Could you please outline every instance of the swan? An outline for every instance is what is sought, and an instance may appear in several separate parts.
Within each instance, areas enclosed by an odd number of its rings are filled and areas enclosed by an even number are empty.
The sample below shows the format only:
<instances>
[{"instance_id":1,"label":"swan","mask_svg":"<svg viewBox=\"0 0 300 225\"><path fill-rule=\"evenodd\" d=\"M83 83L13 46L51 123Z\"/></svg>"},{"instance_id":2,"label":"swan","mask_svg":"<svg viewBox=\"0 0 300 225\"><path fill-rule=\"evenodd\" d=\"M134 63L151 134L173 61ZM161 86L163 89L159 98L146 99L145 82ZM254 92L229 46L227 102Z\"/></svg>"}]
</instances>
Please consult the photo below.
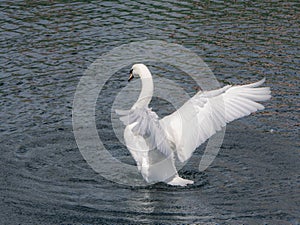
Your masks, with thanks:
<instances>
[{"instance_id":1,"label":"swan","mask_svg":"<svg viewBox=\"0 0 300 225\"><path fill-rule=\"evenodd\" d=\"M199 91L175 112L159 120L159 116L148 107L153 95L153 82L151 73L145 64L134 64L131 69L128 82L138 76L141 80L142 86L140 94L137 100L130 110L116 110L116 113L120 116L120 120L125 124L124 137L125 143L132 156L136 162L138 169L145 181L149 183L158 182L164 182L170 185L177 186L185 186L189 184L194 184L192 180L181 178L178 173L175 166L175 155L182 164L189 159L194 151L199 146L228 123L236 119L246 116L255 111L264 109L264 106L258 102L267 100L271 98L269 87L258 87L264 83L265 78L255 83L244 85L238 85L234 86L228 85L220 89L209 91Z\"/></svg>"}]
</instances>

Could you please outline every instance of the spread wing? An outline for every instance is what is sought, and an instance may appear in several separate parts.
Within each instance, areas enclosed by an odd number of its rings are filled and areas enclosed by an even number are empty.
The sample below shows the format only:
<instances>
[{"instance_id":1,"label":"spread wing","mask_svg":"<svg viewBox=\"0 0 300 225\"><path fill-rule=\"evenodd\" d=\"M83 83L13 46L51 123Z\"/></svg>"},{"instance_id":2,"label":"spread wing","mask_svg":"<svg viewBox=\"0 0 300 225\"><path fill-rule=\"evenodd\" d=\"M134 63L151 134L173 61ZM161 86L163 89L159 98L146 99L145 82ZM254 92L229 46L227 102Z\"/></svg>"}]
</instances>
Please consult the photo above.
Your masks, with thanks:
<instances>
[{"instance_id":1,"label":"spread wing","mask_svg":"<svg viewBox=\"0 0 300 225\"><path fill-rule=\"evenodd\" d=\"M173 152L170 146L170 144L159 122L157 114L149 108L143 107L145 108L137 108L125 111L121 110L116 110L116 113L120 115L120 119L126 126L131 124L135 124L132 129L132 132L136 135L142 136L148 144L150 149L157 149L166 156L170 156Z\"/></svg>"},{"instance_id":2,"label":"spread wing","mask_svg":"<svg viewBox=\"0 0 300 225\"><path fill-rule=\"evenodd\" d=\"M183 162L190 158L195 149L199 146L228 123L236 119L246 116L255 111L264 109L264 106L258 102L270 99L270 89L267 87L258 87L264 83L265 79L260 80L262 81L246 85L232 86L228 85L220 89L204 92L199 92L189 100L185 104L172 114L161 119L160 123L168 138L176 147L179 160Z\"/></svg>"}]
</instances>

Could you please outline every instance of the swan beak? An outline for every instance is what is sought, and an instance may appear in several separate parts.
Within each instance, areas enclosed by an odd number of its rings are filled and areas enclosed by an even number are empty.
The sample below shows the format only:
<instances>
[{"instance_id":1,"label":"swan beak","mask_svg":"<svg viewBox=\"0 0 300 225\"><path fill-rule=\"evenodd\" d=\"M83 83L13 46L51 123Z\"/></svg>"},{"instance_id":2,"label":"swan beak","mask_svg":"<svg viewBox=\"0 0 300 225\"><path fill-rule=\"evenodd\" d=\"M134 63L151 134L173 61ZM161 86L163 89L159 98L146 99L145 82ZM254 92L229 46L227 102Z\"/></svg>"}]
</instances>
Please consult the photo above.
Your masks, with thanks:
<instances>
[{"instance_id":1,"label":"swan beak","mask_svg":"<svg viewBox=\"0 0 300 225\"><path fill-rule=\"evenodd\" d=\"M130 72L130 75L128 79L128 82L130 82L134 77L132 72Z\"/></svg>"}]
</instances>

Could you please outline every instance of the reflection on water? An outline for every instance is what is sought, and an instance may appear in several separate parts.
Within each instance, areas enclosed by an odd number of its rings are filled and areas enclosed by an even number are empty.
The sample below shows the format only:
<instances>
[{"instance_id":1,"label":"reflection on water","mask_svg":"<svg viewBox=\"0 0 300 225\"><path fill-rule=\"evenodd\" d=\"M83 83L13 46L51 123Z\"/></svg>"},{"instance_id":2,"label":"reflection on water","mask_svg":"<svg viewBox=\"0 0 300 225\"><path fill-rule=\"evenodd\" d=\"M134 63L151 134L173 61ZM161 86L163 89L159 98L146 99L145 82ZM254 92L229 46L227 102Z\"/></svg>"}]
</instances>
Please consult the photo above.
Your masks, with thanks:
<instances>
[{"instance_id":1,"label":"reflection on water","mask_svg":"<svg viewBox=\"0 0 300 225\"><path fill-rule=\"evenodd\" d=\"M298 200L299 166L298 136L299 123L296 111L299 107L299 18L297 1L277 2L232 2L206 1L202 3L195 1L176 2L170 1L128 1L124 2L114 1L74 1L70 3L50 1L1 1L0 70L1 162L1 223L5 224L32 223L52 224L59 223L193 223L202 222L299 224ZM229 125L221 151L216 160L209 169L202 173L196 171L204 147L199 149L188 164L181 172L183 176L194 178L199 185L185 189L158 184L144 188L133 188L117 185L106 180L92 170L83 159L78 150L72 133L71 114L73 97L78 83L85 69L102 54L122 44L151 39L181 44L199 54L210 67L221 83L245 83L265 77L273 92L272 100L266 103L266 110ZM112 135L109 119L101 113L103 109L110 109L115 91L100 100L97 106L97 127L113 154L129 163L133 162L127 150ZM152 71L163 77L180 80L186 91L191 94L195 92L195 83L173 68L152 64ZM127 69L117 74L120 82L109 82L107 88L116 90L125 86ZM163 104L168 111L168 104L155 99L152 108L161 109Z\"/></svg>"}]
</instances>

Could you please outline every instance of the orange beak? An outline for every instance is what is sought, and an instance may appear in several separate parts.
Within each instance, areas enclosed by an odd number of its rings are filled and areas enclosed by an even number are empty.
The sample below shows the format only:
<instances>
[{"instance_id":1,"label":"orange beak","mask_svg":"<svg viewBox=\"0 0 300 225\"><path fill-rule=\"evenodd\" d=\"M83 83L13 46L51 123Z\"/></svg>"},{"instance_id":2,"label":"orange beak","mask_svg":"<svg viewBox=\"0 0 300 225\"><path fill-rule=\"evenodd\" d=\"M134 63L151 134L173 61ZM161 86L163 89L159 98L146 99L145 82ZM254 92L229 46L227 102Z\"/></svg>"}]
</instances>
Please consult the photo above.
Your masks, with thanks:
<instances>
[{"instance_id":1,"label":"orange beak","mask_svg":"<svg viewBox=\"0 0 300 225\"><path fill-rule=\"evenodd\" d=\"M129 78L128 77L128 82L130 82L134 77L132 72L131 71Z\"/></svg>"}]
</instances>

